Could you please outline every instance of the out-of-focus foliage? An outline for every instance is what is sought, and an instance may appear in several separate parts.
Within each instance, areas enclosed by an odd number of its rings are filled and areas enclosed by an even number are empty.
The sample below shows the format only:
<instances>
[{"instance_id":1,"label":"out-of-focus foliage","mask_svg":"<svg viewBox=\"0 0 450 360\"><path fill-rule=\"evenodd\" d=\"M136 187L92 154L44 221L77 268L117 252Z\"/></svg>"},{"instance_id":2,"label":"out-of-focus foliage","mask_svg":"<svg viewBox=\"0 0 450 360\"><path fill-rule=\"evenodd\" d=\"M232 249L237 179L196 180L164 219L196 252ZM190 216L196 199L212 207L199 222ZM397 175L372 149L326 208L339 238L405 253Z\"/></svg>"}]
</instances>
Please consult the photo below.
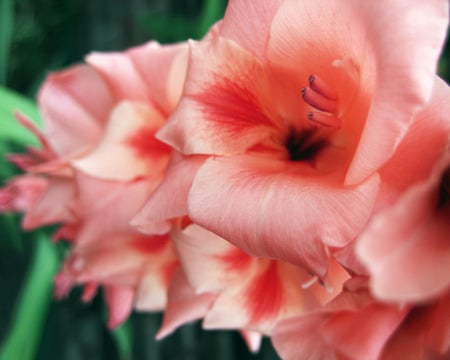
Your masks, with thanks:
<instances>
[{"instance_id":1,"label":"out-of-focus foliage","mask_svg":"<svg viewBox=\"0 0 450 360\"><path fill-rule=\"evenodd\" d=\"M154 337L161 320L161 314L134 314L126 324L111 333L105 326L106 313L101 295L97 296L92 303L83 304L80 299L80 290L75 290L67 300L55 301L51 294L52 278L65 252L65 244L51 244L49 240L50 231L20 232L20 215L1 215L0 223L0 360L44 359L49 360L105 359L112 360L141 359L150 360L173 359L258 359L269 360L278 358L267 340L258 356L250 354L237 333L202 331L198 323L181 328L166 339L156 343ZM163 43L202 38L212 23L222 16L226 5L225 0L0 0L0 86L0 145L0 178L1 184L18 171L4 160L4 155L10 152L19 152L36 141L13 121L12 111L19 109L39 123L39 115L32 100L47 73L81 61L86 54L93 50L100 51L121 50L155 38ZM450 49L447 45L439 69L440 74L449 82L450 76Z\"/></svg>"}]
</instances>

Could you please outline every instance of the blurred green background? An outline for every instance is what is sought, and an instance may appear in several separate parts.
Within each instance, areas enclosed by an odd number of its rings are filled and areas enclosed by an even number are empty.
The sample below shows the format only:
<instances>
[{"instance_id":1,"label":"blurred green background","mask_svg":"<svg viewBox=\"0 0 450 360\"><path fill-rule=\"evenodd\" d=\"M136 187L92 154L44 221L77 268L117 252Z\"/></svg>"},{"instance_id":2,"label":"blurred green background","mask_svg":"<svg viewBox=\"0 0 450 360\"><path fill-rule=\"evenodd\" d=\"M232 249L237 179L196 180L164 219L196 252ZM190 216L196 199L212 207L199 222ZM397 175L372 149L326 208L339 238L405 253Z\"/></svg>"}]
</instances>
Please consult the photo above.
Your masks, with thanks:
<instances>
[{"instance_id":1,"label":"blurred green background","mask_svg":"<svg viewBox=\"0 0 450 360\"><path fill-rule=\"evenodd\" d=\"M185 326L163 341L157 342L153 340L161 320L161 314L133 314L127 323L111 333L105 326L106 313L101 296L97 296L92 303L82 304L79 290L73 291L67 300L57 301L52 298L52 278L66 252L64 244L51 244L48 240L52 228L26 233L20 231L20 215L1 215L0 220L0 360L21 360L34 359L51 360L106 359L110 360L141 359L151 360L172 359L192 360L197 359L260 359L264 360L279 359L266 339L261 352L255 355L249 353L239 335L234 332L203 331L198 323ZM120 50L154 39L164 43L201 38L212 23L223 16L227 0L0 0L0 155L23 151L23 144L30 144L34 140L12 122L12 109L19 108L36 120L39 118L32 100L47 73L81 61L92 50L101 51ZM448 83L450 77L450 49L447 45L438 70ZM0 156L0 183L18 172Z\"/></svg>"}]
</instances>

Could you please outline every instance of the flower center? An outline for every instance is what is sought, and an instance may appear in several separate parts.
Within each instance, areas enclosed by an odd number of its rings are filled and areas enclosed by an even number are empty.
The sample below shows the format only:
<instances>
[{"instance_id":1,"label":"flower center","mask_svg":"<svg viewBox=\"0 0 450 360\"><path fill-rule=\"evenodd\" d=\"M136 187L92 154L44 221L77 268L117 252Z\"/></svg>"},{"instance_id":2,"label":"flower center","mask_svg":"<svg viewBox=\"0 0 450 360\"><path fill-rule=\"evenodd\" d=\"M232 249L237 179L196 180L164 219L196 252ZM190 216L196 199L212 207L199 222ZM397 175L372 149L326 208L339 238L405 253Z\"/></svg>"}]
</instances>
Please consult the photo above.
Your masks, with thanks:
<instances>
[{"instance_id":1,"label":"flower center","mask_svg":"<svg viewBox=\"0 0 450 360\"><path fill-rule=\"evenodd\" d=\"M287 137L285 141L285 147L289 153L289 157L291 161L313 161L316 155L328 144L327 140L322 138L320 139L315 138L316 129L299 130L292 128L289 132Z\"/></svg>"},{"instance_id":2,"label":"flower center","mask_svg":"<svg viewBox=\"0 0 450 360\"><path fill-rule=\"evenodd\" d=\"M445 206L450 203L450 167L445 170L441 180L439 191L438 208L441 208Z\"/></svg>"}]
</instances>

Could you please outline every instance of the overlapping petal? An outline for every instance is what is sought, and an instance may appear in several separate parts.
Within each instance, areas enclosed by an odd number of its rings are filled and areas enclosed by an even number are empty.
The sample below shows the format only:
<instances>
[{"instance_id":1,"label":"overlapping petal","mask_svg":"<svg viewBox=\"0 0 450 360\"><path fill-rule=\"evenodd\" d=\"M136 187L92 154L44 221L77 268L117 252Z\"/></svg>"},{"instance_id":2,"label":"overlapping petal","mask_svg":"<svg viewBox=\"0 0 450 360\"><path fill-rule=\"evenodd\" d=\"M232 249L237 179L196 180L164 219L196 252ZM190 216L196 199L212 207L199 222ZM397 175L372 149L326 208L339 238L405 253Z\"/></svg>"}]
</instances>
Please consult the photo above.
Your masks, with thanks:
<instances>
[{"instance_id":1,"label":"overlapping petal","mask_svg":"<svg viewBox=\"0 0 450 360\"><path fill-rule=\"evenodd\" d=\"M207 160L197 173L189 197L189 209L191 218L197 223L204 226L253 255L274 257L293 263L305 266L320 276L326 276L329 258L328 247L342 247L352 241L366 223L367 219L371 212L378 189L378 177L374 176L358 186L343 188L336 185L335 179L323 177L307 176L300 170L285 162L243 156L230 158L214 158Z\"/></svg>"}]
</instances>

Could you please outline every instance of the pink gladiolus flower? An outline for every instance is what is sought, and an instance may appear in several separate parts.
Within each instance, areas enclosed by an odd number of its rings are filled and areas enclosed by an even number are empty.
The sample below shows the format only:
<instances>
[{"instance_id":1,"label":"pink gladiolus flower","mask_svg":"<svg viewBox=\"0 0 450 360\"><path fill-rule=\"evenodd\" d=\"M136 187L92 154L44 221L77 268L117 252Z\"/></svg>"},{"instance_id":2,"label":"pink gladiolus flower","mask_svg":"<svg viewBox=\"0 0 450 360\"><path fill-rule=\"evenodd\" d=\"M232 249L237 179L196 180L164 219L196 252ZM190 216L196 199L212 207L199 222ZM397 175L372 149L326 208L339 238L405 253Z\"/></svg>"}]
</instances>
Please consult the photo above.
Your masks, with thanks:
<instances>
[{"instance_id":1,"label":"pink gladiolus flower","mask_svg":"<svg viewBox=\"0 0 450 360\"><path fill-rule=\"evenodd\" d=\"M163 235L169 228L164 224L155 224L156 232L144 236L128 223L161 180L168 162L171 149L154 137L155 132L161 127L177 103L183 84L187 58L186 44L163 46L152 42L123 53L95 54L88 56L86 65L76 66L49 76L39 93L39 104L44 120L45 130L43 135L20 115L18 120L36 134L41 143L41 149L30 149L28 155L14 156L10 159L29 172L34 185L39 180L45 184L39 188L39 195L35 196L20 190L20 178L4 189L0 197L6 205L3 210L25 210L24 227L33 228L49 223L63 223L62 227L54 234L54 239L66 239L72 242L71 250L55 282L57 296L64 296L75 284L85 285L83 300L88 301L95 295L98 286L103 286L109 310L109 327L115 327L126 319L133 307L143 310L161 310L165 307L170 278L178 263L168 235Z\"/></svg>"},{"instance_id":2,"label":"pink gladiolus flower","mask_svg":"<svg viewBox=\"0 0 450 360\"><path fill-rule=\"evenodd\" d=\"M351 285L345 291L325 307L305 315L281 321L274 330L273 341L275 347L283 359L356 359L383 360L404 358L405 359L446 359L450 348L450 306L448 294L444 296L438 301L426 305L411 308L403 306L382 303L372 298L364 287ZM353 279L349 281L355 283L357 279Z\"/></svg>"},{"instance_id":3,"label":"pink gladiolus flower","mask_svg":"<svg viewBox=\"0 0 450 360\"><path fill-rule=\"evenodd\" d=\"M158 133L158 137L186 156L187 165L175 165L179 169L185 167L193 170L181 181L167 180L166 190L172 193L180 189L187 202L159 207L163 212L179 214L187 207L190 219L253 255L274 258L304 266L320 277L326 277L331 254L337 249L347 247L365 226L374 209L380 189L380 169L395 153L398 145L408 132L415 114L429 99L435 79L433 74L445 34L448 18L448 1L397 1L391 2L270 0L263 3L235 0L230 2L217 36L210 40L190 44L191 56L183 96L170 120ZM142 226L151 219L148 205L138 218ZM162 197L149 202L161 204ZM199 164L197 158L207 156Z\"/></svg>"}]
</instances>

